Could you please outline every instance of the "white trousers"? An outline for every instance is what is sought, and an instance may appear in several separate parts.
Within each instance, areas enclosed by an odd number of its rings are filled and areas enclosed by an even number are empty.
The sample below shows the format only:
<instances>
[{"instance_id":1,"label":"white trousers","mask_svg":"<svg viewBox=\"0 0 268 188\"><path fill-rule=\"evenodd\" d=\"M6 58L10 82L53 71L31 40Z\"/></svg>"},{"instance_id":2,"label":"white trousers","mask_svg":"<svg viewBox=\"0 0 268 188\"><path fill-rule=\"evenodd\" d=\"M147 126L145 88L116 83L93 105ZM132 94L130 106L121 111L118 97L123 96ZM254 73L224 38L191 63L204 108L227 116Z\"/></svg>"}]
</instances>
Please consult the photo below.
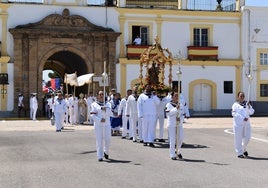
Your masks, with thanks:
<instances>
[{"instance_id":1,"label":"white trousers","mask_svg":"<svg viewBox=\"0 0 268 188\"><path fill-rule=\"evenodd\" d=\"M33 108L32 113L32 120L36 120L37 108Z\"/></svg>"},{"instance_id":2,"label":"white trousers","mask_svg":"<svg viewBox=\"0 0 268 188\"><path fill-rule=\"evenodd\" d=\"M234 126L235 142L235 150L238 156L239 155L243 155L243 154L246 150L246 148L250 140L251 136L251 127L249 122L245 122L241 125L236 125Z\"/></svg>"},{"instance_id":3,"label":"white trousers","mask_svg":"<svg viewBox=\"0 0 268 188\"><path fill-rule=\"evenodd\" d=\"M104 151L108 156L109 154L109 150L111 138L111 126L104 123L98 123L98 124L94 122L94 126L96 139L97 157L97 159L102 159L104 155Z\"/></svg>"},{"instance_id":4,"label":"white trousers","mask_svg":"<svg viewBox=\"0 0 268 188\"><path fill-rule=\"evenodd\" d=\"M164 113L162 114L158 114L157 118L159 125L159 137L157 138L162 139L163 139L164 131Z\"/></svg>"},{"instance_id":5,"label":"white trousers","mask_svg":"<svg viewBox=\"0 0 268 188\"><path fill-rule=\"evenodd\" d=\"M169 149L170 157L176 157L175 150L177 129L176 127L170 127L168 128L169 136ZM178 143L178 154L182 153L181 152L181 147L183 142L184 136L183 126L180 124L178 127L179 131L178 129L179 134L177 135Z\"/></svg>"},{"instance_id":6,"label":"white trousers","mask_svg":"<svg viewBox=\"0 0 268 188\"><path fill-rule=\"evenodd\" d=\"M143 141L146 143L153 143L155 138L156 124L156 115L145 115L144 117L143 115L142 122L142 129Z\"/></svg>"},{"instance_id":7,"label":"white trousers","mask_svg":"<svg viewBox=\"0 0 268 188\"><path fill-rule=\"evenodd\" d=\"M127 128L127 124L129 119L126 115L122 115L122 136L125 137L126 137L128 131Z\"/></svg>"},{"instance_id":8,"label":"white trousers","mask_svg":"<svg viewBox=\"0 0 268 188\"><path fill-rule=\"evenodd\" d=\"M62 112L54 112L55 120L56 130L61 130L62 126L63 128L64 118L64 113Z\"/></svg>"}]
</instances>

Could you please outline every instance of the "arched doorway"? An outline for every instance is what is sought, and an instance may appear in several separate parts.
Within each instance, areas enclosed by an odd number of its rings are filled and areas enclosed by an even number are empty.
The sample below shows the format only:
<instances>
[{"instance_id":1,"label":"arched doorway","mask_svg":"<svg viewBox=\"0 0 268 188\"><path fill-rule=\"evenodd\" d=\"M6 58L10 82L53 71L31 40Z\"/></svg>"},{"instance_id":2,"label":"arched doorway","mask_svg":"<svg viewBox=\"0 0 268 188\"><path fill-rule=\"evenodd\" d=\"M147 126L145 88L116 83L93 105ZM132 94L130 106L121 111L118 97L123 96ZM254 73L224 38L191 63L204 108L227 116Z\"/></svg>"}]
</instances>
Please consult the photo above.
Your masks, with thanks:
<instances>
[{"instance_id":1,"label":"arched doorway","mask_svg":"<svg viewBox=\"0 0 268 188\"><path fill-rule=\"evenodd\" d=\"M193 110L195 112L209 112L217 107L217 97L216 95L217 87L216 83L210 80L202 79L198 80L195 80L189 83L189 108Z\"/></svg>"},{"instance_id":2,"label":"arched doorway","mask_svg":"<svg viewBox=\"0 0 268 188\"><path fill-rule=\"evenodd\" d=\"M115 57L116 51L116 41L120 33L116 32L109 28L106 28L94 25L85 18L78 15L70 15L68 9L64 9L61 15L59 14L53 14L49 15L39 22L18 26L8 30L13 36L14 42L14 101L18 100L15 97L20 93L24 93L26 108L29 108L29 97L32 92L38 93L39 100L43 95L42 80L42 71L46 69L56 70L63 79L65 73L67 74L77 72L77 76L85 74L93 73L97 76L103 74L103 62L106 61L106 68L107 72L110 76L110 86L115 88L116 82L116 74L115 65L116 61ZM80 87L77 92L84 91L86 88ZM17 106L15 101L14 106L14 110L17 111ZM40 108L42 105L42 101L40 99L39 101Z\"/></svg>"},{"instance_id":3,"label":"arched doorway","mask_svg":"<svg viewBox=\"0 0 268 188\"><path fill-rule=\"evenodd\" d=\"M86 74L93 71L91 67L87 67L85 60L83 59L78 55L70 51L59 51L50 56L46 61L44 65L43 70L47 70L48 69L52 70L57 73L60 79L60 84L62 84L64 89L64 93L67 93L66 85L64 83L64 77L65 73L70 74L76 72L78 76ZM68 93L74 93L75 90L75 94L77 97L79 93L87 93L87 86L83 86L74 88L73 86L68 85Z\"/></svg>"}]
</instances>

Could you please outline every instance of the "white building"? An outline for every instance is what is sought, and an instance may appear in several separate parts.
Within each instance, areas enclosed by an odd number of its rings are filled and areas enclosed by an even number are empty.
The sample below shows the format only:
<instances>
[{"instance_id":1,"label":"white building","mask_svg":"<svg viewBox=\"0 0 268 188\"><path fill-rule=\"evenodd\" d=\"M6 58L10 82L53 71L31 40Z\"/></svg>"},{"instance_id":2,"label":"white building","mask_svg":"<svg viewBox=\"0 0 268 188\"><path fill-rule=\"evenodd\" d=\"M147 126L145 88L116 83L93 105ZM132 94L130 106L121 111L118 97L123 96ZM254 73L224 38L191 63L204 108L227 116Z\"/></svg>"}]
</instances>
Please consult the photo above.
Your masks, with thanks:
<instances>
[{"instance_id":1,"label":"white building","mask_svg":"<svg viewBox=\"0 0 268 188\"><path fill-rule=\"evenodd\" d=\"M146 48L154 43L154 37L159 36L159 42L163 48L168 48L173 55L172 78L173 88L177 83L178 56L181 51L182 57L180 61L182 74L181 79L182 92L187 100L192 114L230 115L231 104L236 100L237 91L244 90L247 94L248 86L247 72L253 76L251 91L251 100L259 106L268 98L260 97L260 93L267 96L267 58L268 50L266 46L268 38L265 30L266 20L264 16L266 8L244 7L244 1L234 0L222 0L222 6L218 6L216 1L209 1L215 3L215 10L208 10L207 6L202 7L194 6L191 1L182 0L176 1L163 1L149 4L145 2L138 2L123 0L118 1L116 6L112 6L112 1L106 1L110 6L104 6L104 1L73 1L69 0L41 1L37 4L8 3L2 0L0 7L0 22L2 26L0 33L1 49L2 55L0 72L8 74L9 84L2 87L1 107L0 111L13 111L16 104L16 95L19 91L13 84L17 82L14 78L14 72L18 70L13 64L17 62L14 58L14 39L9 30L20 25L26 25L30 23L37 23L52 14L61 14L66 7L72 15L78 15L86 19L94 25L112 29L113 31L122 33L116 41L115 58L109 69L115 69L115 83L111 85L116 88L123 96L127 90L139 82L140 67L139 54ZM138 34L142 39L142 46L138 47L132 46L132 42ZM167 67L165 74L165 84L168 84L169 69ZM41 63L41 70L45 69L46 65ZM253 64L250 72L249 71L249 62ZM254 60L263 64L254 64ZM144 69L143 75L147 74Z\"/></svg>"}]
</instances>

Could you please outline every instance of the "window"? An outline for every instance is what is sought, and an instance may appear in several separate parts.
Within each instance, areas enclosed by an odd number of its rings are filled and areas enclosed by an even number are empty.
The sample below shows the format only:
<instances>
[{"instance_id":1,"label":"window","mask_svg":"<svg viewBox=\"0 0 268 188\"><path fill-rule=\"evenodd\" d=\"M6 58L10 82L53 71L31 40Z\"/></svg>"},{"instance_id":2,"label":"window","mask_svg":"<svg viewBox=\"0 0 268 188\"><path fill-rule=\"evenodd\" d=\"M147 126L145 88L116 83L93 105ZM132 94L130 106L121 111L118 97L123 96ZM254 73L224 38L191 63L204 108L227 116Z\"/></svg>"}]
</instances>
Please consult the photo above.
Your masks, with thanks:
<instances>
[{"instance_id":1,"label":"window","mask_svg":"<svg viewBox=\"0 0 268 188\"><path fill-rule=\"evenodd\" d=\"M138 35L139 37L140 35L141 41L141 45L149 45L149 27L143 26L132 26L132 43Z\"/></svg>"},{"instance_id":2,"label":"window","mask_svg":"<svg viewBox=\"0 0 268 188\"><path fill-rule=\"evenodd\" d=\"M224 93L228 94L232 94L233 92L233 82L231 81L224 81Z\"/></svg>"},{"instance_id":3,"label":"window","mask_svg":"<svg viewBox=\"0 0 268 188\"><path fill-rule=\"evenodd\" d=\"M268 97L268 84L260 84L260 97Z\"/></svg>"},{"instance_id":4,"label":"window","mask_svg":"<svg viewBox=\"0 0 268 188\"><path fill-rule=\"evenodd\" d=\"M90 5L105 5L105 2L107 1L103 0L87 0L87 4Z\"/></svg>"},{"instance_id":5,"label":"window","mask_svg":"<svg viewBox=\"0 0 268 188\"><path fill-rule=\"evenodd\" d=\"M196 46L200 46L204 47L208 46L208 29L206 28L194 28L193 35L193 45Z\"/></svg>"},{"instance_id":6,"label":"window","mask_svg":"<svg viewBox=\"0 0 268 188\"><path fill-rule=\"evenodd\" d=\"M268 65L268 53L260 53L260 64L263 65Z\"/></svg>"}]
</instances>

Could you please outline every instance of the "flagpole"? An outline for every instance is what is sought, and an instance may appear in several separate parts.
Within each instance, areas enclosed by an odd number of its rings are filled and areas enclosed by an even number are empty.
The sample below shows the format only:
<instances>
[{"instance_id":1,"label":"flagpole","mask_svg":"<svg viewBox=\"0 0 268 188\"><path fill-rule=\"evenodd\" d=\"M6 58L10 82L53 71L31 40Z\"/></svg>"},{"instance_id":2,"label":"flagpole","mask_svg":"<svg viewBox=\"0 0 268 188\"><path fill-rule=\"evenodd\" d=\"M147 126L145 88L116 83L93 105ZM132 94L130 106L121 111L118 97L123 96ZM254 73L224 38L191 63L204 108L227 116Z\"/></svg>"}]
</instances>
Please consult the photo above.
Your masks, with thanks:
<instances>
[{"instance_id":1,"label":"flagpole","mask_svg":"<svg viewBox=\"0 0 268 188\"><path fill-rule=\"evenodd\" d=\"M103 93L104 91L103 99L105 105L106 88L106 84L108 75L107 76L106 69L106 61L104 61L104 71L102 75L103 81Z\"/></svg>"},{"instance_id":2,"label":"flagpole","mask_svg":"<svg viewBox=\"0 0 268 188\"><path fill-rule=\"evenodd\" d=\"M180 89L181 91L180 84L181 77L182 71L181 73L180 63L182 56L180 50L179 53L177 60L178 58L178 68L176 73L178 78L178 87L177 85L178 92L177 90L178 94L178 99L177 104L178 108L179 106L176 120L176 154L178 157L179 153L178 155L179 140L179 136L180 132L179 131L179 127L181 122L180 121L180 115L181 117L180 110L181 106L180 105Z\"/></svg>"}]
</instances>

